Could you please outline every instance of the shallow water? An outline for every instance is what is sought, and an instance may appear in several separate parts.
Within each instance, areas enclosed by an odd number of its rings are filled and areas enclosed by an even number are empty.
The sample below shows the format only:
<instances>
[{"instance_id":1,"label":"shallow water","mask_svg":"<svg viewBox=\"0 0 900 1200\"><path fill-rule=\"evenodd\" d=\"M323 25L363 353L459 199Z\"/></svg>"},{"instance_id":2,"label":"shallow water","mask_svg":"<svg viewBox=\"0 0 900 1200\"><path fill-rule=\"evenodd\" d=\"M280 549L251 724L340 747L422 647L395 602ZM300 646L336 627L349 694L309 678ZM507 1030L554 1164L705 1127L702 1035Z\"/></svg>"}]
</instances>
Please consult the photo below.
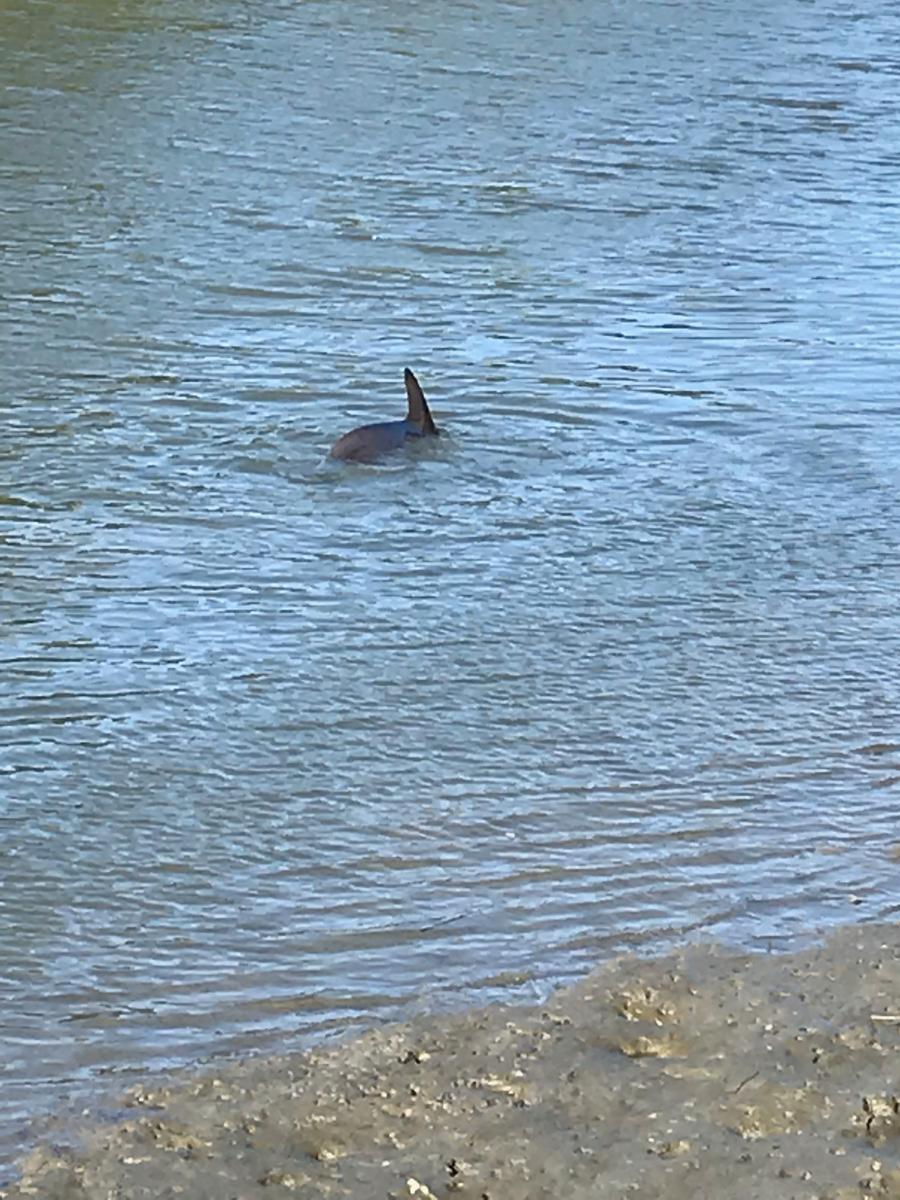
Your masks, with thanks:
<instances>
[{"instance_id":1,"label":"shallow water","mask_svg":"<svg viewBox=\"0 0 900 1200\"><path fill-rule=\"evenodd\" d=\"M0 655L0 1161L25 1147L48 1113L144 1071L252 1049L269 1050L414 1009L534 995L625 946L653 948L691 934L774 947L838 921L893 914L900 900L894 813L900 776L900 476L896 131L897 13L883 0L853 12L832 3L474 5L235 2L53 5L12 0L3 6L0 226L4 318L0 331L0 564L4 621ZM446 437L370 469L327 463L328 444L353 423L403 415L402 368L415 368Z\"/></svg>"}]
</instances>

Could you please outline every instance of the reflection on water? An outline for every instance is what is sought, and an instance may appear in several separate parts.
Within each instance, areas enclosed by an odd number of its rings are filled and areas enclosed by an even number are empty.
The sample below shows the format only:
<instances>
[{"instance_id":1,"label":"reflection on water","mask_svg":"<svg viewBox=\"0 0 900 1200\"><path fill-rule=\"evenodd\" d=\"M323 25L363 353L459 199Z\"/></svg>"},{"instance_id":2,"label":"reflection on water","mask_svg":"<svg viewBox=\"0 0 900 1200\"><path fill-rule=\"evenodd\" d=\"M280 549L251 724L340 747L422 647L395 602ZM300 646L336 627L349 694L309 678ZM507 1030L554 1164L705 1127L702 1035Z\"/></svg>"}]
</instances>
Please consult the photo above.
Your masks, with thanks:
<instances>
[{"instance_id":1,"label":"reflection on water","mask_svg":"<svg viewBox=\"0 0 900 1200\"><path fill-rule=\"evenodd\" d=\"M618 950L698 933L769 946L828 923L895 910L898 870L887 854L900 775L896 339L895 13L886 3L858 13L827 3L585 5L419 6L320 4L54 5L16 0L5 6L0 206L5 321L0 336L2 605L0 970L3 1016L0 1154L26 1145L36 1116L138 1071L297 1040L413 1008L530 995ZM372 470L325 463L332 438L359 421L402 415L404 365L417 370L447 438Z\"/></svg>"}]
</instances>

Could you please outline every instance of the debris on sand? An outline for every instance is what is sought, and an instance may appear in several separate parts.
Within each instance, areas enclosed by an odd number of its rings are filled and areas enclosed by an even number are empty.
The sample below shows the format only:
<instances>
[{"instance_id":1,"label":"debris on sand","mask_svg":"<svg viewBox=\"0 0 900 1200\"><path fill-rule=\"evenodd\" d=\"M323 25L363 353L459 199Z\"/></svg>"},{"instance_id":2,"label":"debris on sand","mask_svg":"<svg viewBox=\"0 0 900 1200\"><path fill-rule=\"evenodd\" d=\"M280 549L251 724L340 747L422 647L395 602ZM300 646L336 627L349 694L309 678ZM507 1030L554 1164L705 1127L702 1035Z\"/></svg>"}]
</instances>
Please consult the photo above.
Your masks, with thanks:
<instances>
[{"instance_id":1,"label":"debris on sand","mask_svg":"<svg viewBox=\"0 0 900 1200\"><path fill-rule=\"evenodd\" d=\"M702 1195L724 1200L900 1200L899 1021L877 1018L896 1015L900 998L900 926L868 926L844 929L819 948L783 956L742 954L696 945L653 961L625 957L608 964L539 1008L496 1007L384 1028L314 1052L228 1066L209 1076L180 1078L132 1089L129 1119L85 1133L79 1149L40 1148L27 1155L5 1200L175 1200L275 1200L292 1197L298 1200L597 1200L693 1200Z\"/></svg>"}]
</instances>

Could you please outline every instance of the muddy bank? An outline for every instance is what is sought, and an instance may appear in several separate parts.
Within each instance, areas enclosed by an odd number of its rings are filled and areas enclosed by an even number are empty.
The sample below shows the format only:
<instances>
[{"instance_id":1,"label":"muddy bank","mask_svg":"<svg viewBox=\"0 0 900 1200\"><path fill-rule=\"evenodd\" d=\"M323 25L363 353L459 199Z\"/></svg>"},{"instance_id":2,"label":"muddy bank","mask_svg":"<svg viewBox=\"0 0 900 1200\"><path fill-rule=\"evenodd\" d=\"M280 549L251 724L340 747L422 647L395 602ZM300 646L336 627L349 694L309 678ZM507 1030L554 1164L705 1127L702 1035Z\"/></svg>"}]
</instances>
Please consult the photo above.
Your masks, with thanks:
<instances>
[{"instance_id":1,"label":"muddy bank","mask_svg":"<svg viewBox=\"0 0 900 1200\"><path fill-rule=\"evenodd\" d=\"M25 1158L20 1180L1 1194L9 1200L37 1196L55 1200L164 1200L176 1197L216 1200L411 1197L461 1200L723 1198L854 1200L861 1196L900 1197L900 926L843 929L822 947L788 956L743 955L695 946L654 961L618 959L536 1009L500 1007L394 1026L310 1054L236 1064L211 1075L133 1089L127 1099L130 1114L120 1124L92 1131L80 1153L42 1147Z\"/></svg>"}]
</instances>

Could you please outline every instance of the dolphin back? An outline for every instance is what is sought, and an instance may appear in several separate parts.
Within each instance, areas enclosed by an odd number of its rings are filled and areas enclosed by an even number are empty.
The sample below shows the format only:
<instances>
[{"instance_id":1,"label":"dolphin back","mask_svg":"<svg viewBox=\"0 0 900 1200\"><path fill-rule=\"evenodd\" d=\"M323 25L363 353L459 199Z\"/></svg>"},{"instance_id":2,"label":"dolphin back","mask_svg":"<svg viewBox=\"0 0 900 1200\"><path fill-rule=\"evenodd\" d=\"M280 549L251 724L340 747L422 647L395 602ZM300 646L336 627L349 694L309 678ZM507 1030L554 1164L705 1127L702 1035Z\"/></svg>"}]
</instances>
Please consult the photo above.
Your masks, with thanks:
<instances>
[{"instance_id":1,"label":"dolphin back","mask_svg":"<svg viewBox=\"0 0 900 1200\"><path fill-rule=\"evenodd\" d=\"M331 458L360 462L374 462L382 456L400 447L411 433L418 433L410 429L407 420L401 420L367 425L355 429L343 435L336 441L331 450Z\"/></svg>"},{"instance_id":2,"label":"dolphin back","mask_svg":"<svg viewBox=\"0 0 900 1200\"><path fill-rule=\"evenodd\" d=\"M341 436L333 445L330 454L332 458L366 463L375 461L384 455L402 446L407 439L439 435L423 392L413 372L407 367L404 373L408 404L408 411L405 419L370 424L359 427Z\"/></svg>"}]
</instances>

